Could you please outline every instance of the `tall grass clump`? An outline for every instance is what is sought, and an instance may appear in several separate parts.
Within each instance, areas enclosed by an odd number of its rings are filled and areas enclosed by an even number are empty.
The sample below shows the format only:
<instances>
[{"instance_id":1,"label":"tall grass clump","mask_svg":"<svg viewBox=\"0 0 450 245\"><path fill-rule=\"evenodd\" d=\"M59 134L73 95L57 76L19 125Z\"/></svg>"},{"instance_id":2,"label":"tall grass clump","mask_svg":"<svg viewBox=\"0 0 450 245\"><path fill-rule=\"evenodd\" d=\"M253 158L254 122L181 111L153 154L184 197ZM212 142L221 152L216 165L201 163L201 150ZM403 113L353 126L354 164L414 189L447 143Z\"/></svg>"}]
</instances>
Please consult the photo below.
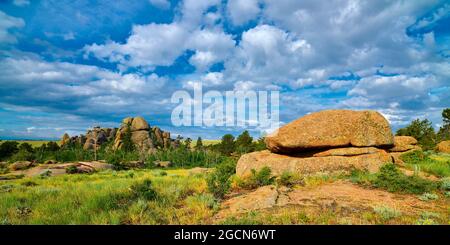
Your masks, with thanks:
<instances>
[{"instance_id":1,"label":"tall grass clump","mask_svg":"<svg viewBox=\"0 0 450 245\"><path fill-rule=\"evenodd\" d=\"M238 186L245 189L254 189L263 186L274 184L275 180L275 177L273 176L270 168L266 166L257 171L255 169L251 169L251 174L247 177L243 179L238 182Z\"/></svg>"},{"instance_id":2,"label":"tall grass clump","mask_svg":"<svg viewBox=\"0 0 450 245\"><path fill-rule=\"evenodd\" d=\"M400 157L406 164L409 168L413 168L415 169L419 168L425 172L441 177L450 177L450 159L438 160L432 159L430 154L419 150L409 152L401 155Z\"/></svg>"}]
</instances>

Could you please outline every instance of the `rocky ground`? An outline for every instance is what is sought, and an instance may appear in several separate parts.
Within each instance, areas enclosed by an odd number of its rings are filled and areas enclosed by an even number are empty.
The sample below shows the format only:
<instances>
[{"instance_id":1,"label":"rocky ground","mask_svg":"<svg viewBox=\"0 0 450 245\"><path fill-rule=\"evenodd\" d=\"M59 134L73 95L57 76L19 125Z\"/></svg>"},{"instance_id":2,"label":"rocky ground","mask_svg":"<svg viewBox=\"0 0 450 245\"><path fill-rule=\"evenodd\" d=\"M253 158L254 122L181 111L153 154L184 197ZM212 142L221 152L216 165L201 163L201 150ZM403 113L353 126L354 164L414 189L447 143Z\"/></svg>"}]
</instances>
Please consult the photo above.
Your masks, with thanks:
<instances>
[{"instance_id":1,"label":"rocky ground","mask_svg":"<svg viewBox=\"0 0 450 245\"><path fill-rule=\"evenodd\" d=\"M387 209L393 212L398 212L400 218L406 219L417 220L426 212L430 212L438 214L444 223L449 221L448 212L449 203L447 198L432 202L422 201L415 195L396 194L381 190L364 188L345 180L339 180L312 186L288 188L286 187L277 187L273 185L261 187L253 191L247 193L235 194L236 196L230 198L222 204L222 209L214 216L218 223L237 217L244 218L250 213L256 211L260 213L261 219L267 219L266 215L273 216L282 215L292 218L293 223L302 222L301 220L295 220L299 214L307 214L312 217L319 217L322 212L330 213L332 217L323 223L341 223L344 221L348 223L361 224L369 224L374 221L366 218L369 215L375 216L377 209Z\"/></svg>"}]
</instances>

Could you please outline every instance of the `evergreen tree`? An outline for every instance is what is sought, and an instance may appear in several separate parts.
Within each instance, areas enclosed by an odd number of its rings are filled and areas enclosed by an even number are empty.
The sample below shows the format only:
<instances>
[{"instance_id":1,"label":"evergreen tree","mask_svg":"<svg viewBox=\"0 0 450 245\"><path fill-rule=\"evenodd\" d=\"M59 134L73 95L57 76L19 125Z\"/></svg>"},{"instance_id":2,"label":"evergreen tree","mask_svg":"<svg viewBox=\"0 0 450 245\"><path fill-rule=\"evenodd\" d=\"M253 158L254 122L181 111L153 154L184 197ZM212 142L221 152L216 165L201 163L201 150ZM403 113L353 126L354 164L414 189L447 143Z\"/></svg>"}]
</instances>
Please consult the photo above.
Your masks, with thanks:
<instances>
[{"instance_id":1,"label":"evergreen tree","mask_svg":"<svg viewBox=\"0 0 450 245\"><path fill-rule=\"evenodd\" d=\"M450 108L447 108L443 110L442 114L443 120L443 124L440 128L437 134L437 141L439 141L450 140Z\"/></svg>"},{"instance_id":2,"label":"evergreen tree","mask_svg":"<svg viewBox=\"0 0 450 245\"><path fill-rule=\"evenodd\" d=\"M131 125L127 124L125 130L124 135L123 133L122 145L122 149L127 152L132 152L134 149L134 145L131 138L132 135L131 130Z\"/></svg>"},{"instance_id":3,"label":"evergreen tree","mask_svg":"<svg viewBox=\"0 0 450 245\"><path fill-rule=\"evenodd\" d=\"M250 152L254 150L253 139L247 130L245 130L242 134L237 137L236 142L236 151L240 153L245 153Z\"/></svg>"},{"instance_id":4,"label":"evergreen tree","mask_svg":"<svg viewBox=\"0 0 450 245\"><path fill-rule=\"evenodd\" d=\"M198 151L203 150L203 145L201 136L200 138L199 136L196 142L195 149L196 150Z\"/></svg>"},{"instance_id":5,"label":"evergreen tree","mask_svg":"<svg viewBox=\"0 0 450 245\"><path fill-rule=\"evenodd\" d=\"M422 120L418 119L416 119L411 122L407 127L400 129L396 132L396 135L401 136L411 136L417 139L419 143L422 147L425 150L429 150L434 148L436 144L436 135L432 126L432 123L427 119Z\"/></svg>"},{"instance_id":6,"label":"evergreen tree","mask_svg":"<svg viewBox=\"0 0 450 245\"><path fill-rule=\"evenodd\" d=\"M192 139L188 137L187 139L186 137L185 144L185 148L188 150L192 149L191 148Z\"/></svg>"},{"instance_id":7,"label":"evergreen tree","mask_svg":"<svg viewBox=\"0 0 450 245\"><path fill-rule=\"evenodd\" d=\"M219 145L219 150L222 154L227 155L229 155L235 151L235 145L234 136L230 134L226 134L222 137L221 142Z\"/></svg>"}]
</instances>

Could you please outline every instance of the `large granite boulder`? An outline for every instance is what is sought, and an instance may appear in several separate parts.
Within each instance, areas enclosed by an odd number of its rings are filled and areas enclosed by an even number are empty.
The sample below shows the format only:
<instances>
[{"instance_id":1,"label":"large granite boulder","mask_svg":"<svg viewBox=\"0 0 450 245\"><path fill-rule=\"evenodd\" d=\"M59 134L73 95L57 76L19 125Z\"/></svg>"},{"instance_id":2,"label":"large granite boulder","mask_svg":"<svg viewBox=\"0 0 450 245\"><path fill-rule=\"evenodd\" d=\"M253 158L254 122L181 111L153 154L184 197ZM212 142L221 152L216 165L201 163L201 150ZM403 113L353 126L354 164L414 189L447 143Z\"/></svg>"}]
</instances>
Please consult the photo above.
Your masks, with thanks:
<instances>
[{"instance_id":1,"label":"large granite boulder","mask_svg":"<svg viewBox=\"0 0 450 245\"><path fill-rule=\"evenodd\" d=\"M154 149L154 144L151 138L151 133L150 126L144 118L140 117L133 118L129 117L124 119L123 119L121 127L117 131L115 136L113 148L116 149L121 149L123 146L123 140L126 135L128 130L131 135L131 139L130 139L133 144L135 148L141 151L146 151Z\"/></svg>"},{"instance_id":2,"label":"large granite boulder","mask_svg":"<svg viewBox=\"0 0 450 245\"><path fill-rule=\"evenodd\" d=\"M437 152L448 153L450 153L450 140L446 140L448 141L443 141L438 144L437 143L436 150Z\"/></svg>"},{"instance_id":3,"label":"large granite boulder","mask_svg":"<svg viewBox=\"0 0 450 245\"><path fill-rule=\"evenodd\" d=\"M153 143L150 137L149 131L143 130L139 130L141 131L135 131L131 133L131 140L137 149L142 150L148 150L155 147L154 146Z\"/></svg>"},{"instance_id":4,"label":"large granite boulder","mask_svg":"<svg viewBox=\"0 0 450 245\"><path fill-rule=\"evenodd\" d=\"M307 115L296 120L280 128L274 133L266 137L266 143L267 147L271 152L280 153L294 153L316 149L343 147L353 146L360 147L369 147L371 146L383 148L389 148L394 144L393 135L389 123L380 113L373 111L332 110L325 110Z\"/></svg>"},{"instance_id":5,"label":"large granite boulder","mask_svg":"<svg viewBox=\"0 0 450 245\"><path fill-rule=\"evenodd\" d=\"M365 170L372 172L377 172L382 165L386 163L392 163L392 158L385 150L373 148L366 148L360 152L354 152L354 156L349 153L356 150L350 148L346 154L344 149L340 149L336 152L329 151L317 152L310 156L291 156L274 153L267 150L249 153L241 156L237 164L236 170L236 174L241 177L245 177L251 173L251 169L259 170L264 167L270 167L274 176L280 176L283 172L287 172L303 174L310 174L322 172L350 171L354 169Z\"/></svg>"},{"instance_id":6,"label":"large granite boulder","mask_svg":"<svg viewBox=\"0 0 450 245\"><path fill-rule=\"evenodd\" d=\"M149 131L150 127L146 120L144 118L140 117L136 117L132 119L131 126L131 130L132 132L144 130L147 131Z\"/></svg>"}]
</instances>

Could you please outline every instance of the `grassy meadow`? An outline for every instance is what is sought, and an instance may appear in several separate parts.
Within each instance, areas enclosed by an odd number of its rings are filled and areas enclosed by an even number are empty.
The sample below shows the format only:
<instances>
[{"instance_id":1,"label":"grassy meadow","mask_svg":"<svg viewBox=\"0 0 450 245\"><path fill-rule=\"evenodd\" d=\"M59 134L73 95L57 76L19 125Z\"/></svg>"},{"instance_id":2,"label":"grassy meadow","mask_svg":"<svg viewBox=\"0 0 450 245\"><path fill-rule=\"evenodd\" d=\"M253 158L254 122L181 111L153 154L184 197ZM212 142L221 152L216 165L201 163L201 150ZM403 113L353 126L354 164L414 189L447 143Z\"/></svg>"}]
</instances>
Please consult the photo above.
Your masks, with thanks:
<instances>
[{"instance_id":1,"label":"grassy meadow","mask_svg":"<svg viewBox=\"0 0 450 245\"><path fill-rule=\"evenodd\" d=\"M208 218L212 216L214 209L218 207L214 197L206 191L206 183L203 174L192 174L187 170L130 170L126 171L106 171L89 175L85 174L59 176L47 178L29 178L0 183L0 223L5 224L198 224L209 222ZM150 185L144 185L146 180L152 180ZM146 196L149 192L158 194Z\"/></svg>"}]
</instances>

